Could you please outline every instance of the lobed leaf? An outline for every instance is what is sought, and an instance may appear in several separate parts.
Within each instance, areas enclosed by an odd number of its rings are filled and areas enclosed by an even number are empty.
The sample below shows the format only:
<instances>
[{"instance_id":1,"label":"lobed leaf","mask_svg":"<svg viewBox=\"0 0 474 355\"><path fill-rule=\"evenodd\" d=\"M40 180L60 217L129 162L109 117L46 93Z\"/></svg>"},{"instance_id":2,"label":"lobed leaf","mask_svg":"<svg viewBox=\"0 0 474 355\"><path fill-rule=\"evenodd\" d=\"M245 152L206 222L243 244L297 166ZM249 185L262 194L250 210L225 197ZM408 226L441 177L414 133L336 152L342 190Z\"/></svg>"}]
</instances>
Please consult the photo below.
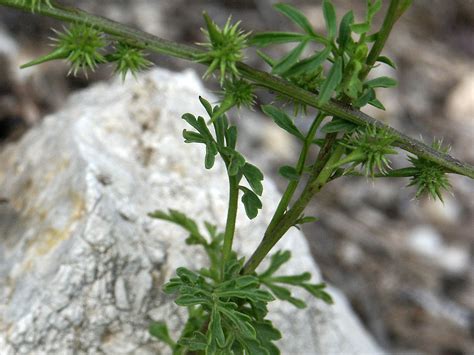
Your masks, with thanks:
<instances>
[{"instance_id":1,"label":"lobed leaf","mask_svg":"<svg viewBox=\"0 0 474 355\"><path fill-rule=\"evenodd\" d=\"M255 218L258 214L258 210L262 208L262 204L260 200L256 194L252 191L245 187L241 186L238 187L244 192L242 197L241 200L244 205L245 211L249 219L251 219Z\"/></svg>"},{"instance_id":2,"label":"lobed leaf","mask_svg":"<svg viewBox=\"0 0 474 355\"><path fill-rule=\"evenodd\" d=\"M249 184L252 189L257 195L261 196L263 192L263 187L262 182L264 178L264 177L261 171L255 166L249 163L245 163L245 164L241 169L242 172Z\"/></svg>"}]
</instances>

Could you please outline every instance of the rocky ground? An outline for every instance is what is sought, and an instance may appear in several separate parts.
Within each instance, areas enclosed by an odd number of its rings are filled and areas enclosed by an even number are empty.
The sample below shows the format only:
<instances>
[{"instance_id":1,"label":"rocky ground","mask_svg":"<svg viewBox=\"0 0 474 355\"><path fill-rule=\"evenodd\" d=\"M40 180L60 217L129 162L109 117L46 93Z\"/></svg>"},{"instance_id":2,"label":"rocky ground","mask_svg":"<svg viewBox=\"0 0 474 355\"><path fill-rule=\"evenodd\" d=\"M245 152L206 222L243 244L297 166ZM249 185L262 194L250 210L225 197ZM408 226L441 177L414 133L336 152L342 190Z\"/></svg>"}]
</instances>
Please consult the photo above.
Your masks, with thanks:
<instances>
[{"instance_id":1,"label":"rocky ground","mask_svg":"<svg viewBox=\"0 0 474 355\"><path fill-rule=\"evenodd\" d=\"M383 347L393 352L419 352L439 354L470 354L474 348L474 201L474 184L466 178L452 176L453 194L446 196L444 205L429 200L413 201L413 189L404 189L405 181L388 180L372 182L365 179L342 179L329 186L312 205L312 212L320 218L319 222L305 230L313 251L326 279L345 291L358 314ZM380 97L387 108L386 112L368 112L412 136L439 137L452 146L452 154L473 164L474 109L474 0L417 0L415 5L395 29L385 52L398 63L398 71L384 73L395 77L401 82L397 89L381 92ZM110 69L101 70L86 78L66 77L67 67L56 63L22 71L17 70L18 65L47 50L51 26L61 27L53 21L1 8L0 14L0 145L16 140L30 127L38 123L44 115L57 109L71 92L109 77ZM201 11L205 8L217 22L224 22L230 12L235 19L242 19L245 27L252 30L285 29L288 23L271 10L272 0L216 1L189 1L115 0L96 2L81 0L74 2L83 8L141 28L166 38L190 43L200 41ZM248 137L249 154L271 175L281 165L293 160L299 147L256 112L240 116L239 120ZM303 9L317 29L323 30L320 1L290 1ZM159 56L152 56L157 65L179 70L190 64ZM349 8L356 8L362 16L363 0L340 1L335 1L340 15ZM249 62L254 65L262 65L249 53ZM395 158L394 165L400 166L404 160ZM268 101L270 97L261 97L260 101Z\"/></svg>"}]
</instances>

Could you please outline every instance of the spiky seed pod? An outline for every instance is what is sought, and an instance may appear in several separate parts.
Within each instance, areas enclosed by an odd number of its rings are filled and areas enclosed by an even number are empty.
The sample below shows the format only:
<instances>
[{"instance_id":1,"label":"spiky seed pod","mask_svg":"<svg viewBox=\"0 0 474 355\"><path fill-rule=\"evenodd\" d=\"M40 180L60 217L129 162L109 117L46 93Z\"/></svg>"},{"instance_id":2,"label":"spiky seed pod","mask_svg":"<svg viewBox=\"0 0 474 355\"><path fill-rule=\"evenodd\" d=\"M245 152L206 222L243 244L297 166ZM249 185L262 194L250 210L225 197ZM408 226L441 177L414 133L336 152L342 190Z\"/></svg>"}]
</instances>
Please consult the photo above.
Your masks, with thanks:
<instances>
[{"instance_id":1,"label":"spiky seed pod","mask_svg":"<svg viewBox=\"0 0 474 355\"><path fill-rule=\"evenodd\" d=\"M347 156L337 163L337 167L348 163L352 163L351 170L360 165L364 168L364 175L374 177L376 170L381 173L385 174L390 167L390 161L387 156L398 153L392 145L398 138L392 134L387 130L381 129L374 125L368 125L364 128L356 131L342 143L346 147L351 150Z\"/></svg>"},{"instance_id":2,"label":"spiky seed pod","mask_svg":"<svg viewBox=\"0 0 474 355\"><path fill-rule=\"evenodd\" d=\"M89 26L81 24L73 24L63 32L57 32L58 36L56 40L56 47L68 54L66 59L70 62L71 66L70 70L68 74L72 72L75 76L80 69L86 74L88 69L94 71L99 64L107 62L105 58L100 52L101 49L106 46L106 42L102 33L99 31Z\"/></svg>"},{"instance_id":3,"label":"spiky seed pod","mask_svg":"<svg viewBox=\"0 0 474 355\"><path fill-rule=\"evenodd\" d=\"M17 3L21 5L29 5L31 9L32 13L33 12L38 9L41 5L46 5L50 7L53 7L51 0L17 0Z\"/></svg>"},{"instance_id":4,"label":"spiky seed pod","mask_svg":"<svg viewBox=\"0 0 474 355\"><path fill-rule=\"evenodd\" d=\"M415 197L419 199L422 195L427 194L435 200L438 198L443 202L442 193L443 191L450 191L451 187L445 170L437 164L428 160L414 156L409 156L408 158L415 170L414 174L410 179L408 186L416 186L417 190ZM451 148L442 146L442 140L437 140L433 142L432 147L436 150L443 153L448 153Z\"/></svg>"},{"instance_id":5,"label":"spiky seed pod","mask_svg":"<svg viewBox=\"0 0 474 355\"><path fill-rule=\"evenodd\" d=\"M234 77L238 77L238 71L235 63L243 59L243 51L247 46L247 40L250 33L246 33L239 28L240 21L232 25L230 16L222 29L214 23L205 12L203 15L206 23L207 29L203 30L208 40L206 43L198 43L208 49L208 51L199 55L196 59L197 62L205 63L210 65L204 75L204 79L208 77L216 70L220 71L220 83L223 84L226 76Z\"/></svg>"},{"instance_id":6,"label":"spiky seed pod","mask_svg":"<svg viewBox=\"0 0 474 355\"><path fill-rule=\"evenodd\" d=\"M107 61L100 51L107 44L103 34L99 31L93 28L83 24L73 24L62 32L54 30L57 38L53 38L55 49L50 53L34 60L21 66L21 68L24 68L54 60L65 59L70 62L71 67L68 74L72 73L75 75L81 69L87 77L87 70L94 70L98 65Z\"/></svg>"},{"instance_id":7,"label":"spiky seed pod","mask_svg":"<svg viewBox=\"0 0 474 355\"><path fill-rule=\"evenodd\" d=\"M106 58L109 60L116 63L116 67L115 72L121 76L124 81L128 73L130 73L135 77L138 72L146 69L152 66L152 62L145 58L144 52L140 49L132 46L124 42L119 42L115 47L115 52Z\"/></svg>"},{"instance_id":8,"label":"spiky seed pod","mask_svg":"<svg viewBox=\"0 0 474 355\"><path fill-rule=\"evenodd\" d=\"M218 109L213 113L211 120L214 121L215 119L235 106L238 108L242 107L242 106L250 108L255 104L255 95L253 91L253 85L246 81L242 79L229 79L224 82L223 87L223 98L220 104Z\"/></svg>"}]
</instances>

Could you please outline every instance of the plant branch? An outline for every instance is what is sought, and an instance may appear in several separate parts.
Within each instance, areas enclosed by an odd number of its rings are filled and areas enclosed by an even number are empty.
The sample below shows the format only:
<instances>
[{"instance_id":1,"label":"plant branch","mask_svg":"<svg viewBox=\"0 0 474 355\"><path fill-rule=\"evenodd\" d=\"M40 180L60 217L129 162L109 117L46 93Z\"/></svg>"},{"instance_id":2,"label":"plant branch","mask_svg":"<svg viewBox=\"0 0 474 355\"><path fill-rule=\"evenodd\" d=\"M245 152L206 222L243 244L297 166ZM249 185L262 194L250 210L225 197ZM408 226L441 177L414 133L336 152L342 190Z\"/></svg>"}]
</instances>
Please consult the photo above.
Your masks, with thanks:
<instances>
[{"instance_id":1,"label":"plant branch","mask_svg":"<svg viewBox=\"0 0 474 355\"><path fill-rule=\"evenodd\" d=\"M377 35L377 38L371 49L369 53L366 61L366 65L360 76L361 79L365 78L376 62L382 51L393 27L399 17L398 14L399 10L400 0L391 0L390 4L385 17L381 28Z\"/></svg>"},{"instance_id":2,"label":"plant branch","mask_svg":"<svg viewBox=\"0 0 474 355\"><path fill-rule=\"evenodd\" d=\"M307 156L308 153L317 130L325 116L323 113L319 113L317 117L313 121L311 126L305 138L300 154L297 164L296 169L297 173L301 176L303 172ZM293 180L288 183L287 188L286 188L269 225L267 229L270 230L276 225L287 209L295 192L300 180Z\"/></svg>"},{"instance_id":3,"label":"plant branch","mask_svg":"<svg viewBox=\"0 0 474 355\"><path fill-rule=\"evenodd\" d=\"M464 175L474 179L474 166L459 161L449 155L437 151L425 144L407 136L371 117L340 102L333 100L325 104L319 104L317 95L307 91L287 81L262 71L256 70L243 63L237 63L237 67L241 75L248 80L274 91L321 110L328 114L333 115L360 125L373 124L387 129L398 138L395 144L399 147L419 157L436 163L445 168L447 172ZM165 40L139 30L133 29L108 19L90 14L79 9L63 7L56 5L52 8L46 5L37 5L36 13L68 22L88 24L110 35L120 37L132 42L138 47L187 60L195 60L198 55L203 53L202 49ZM32 12L30 6L26 4L22 5L14 0L0 0L0 4L28 12Z\"/></svg>"},{"instance_id":4,"label":"plant branch","mask_svg":"<svg viewBox=\"0 0 474 355\"><path fill-rule=\"evenodd\" d=\"M303 191L296 201L294 205L288 212L284 214L280 221L271 229L267 229L262 240L257 248L245 265L242 271L243 274L249 274L253 272L273 247L295 223L301 215L313 196L320 191L329 180L334 169L332 168L333 164L339 160L345 148L340 145L333 149L336 142L337 134L331 133L326 135L325 141L318 155L310 177Z\"/></svg>"}]
</instances>

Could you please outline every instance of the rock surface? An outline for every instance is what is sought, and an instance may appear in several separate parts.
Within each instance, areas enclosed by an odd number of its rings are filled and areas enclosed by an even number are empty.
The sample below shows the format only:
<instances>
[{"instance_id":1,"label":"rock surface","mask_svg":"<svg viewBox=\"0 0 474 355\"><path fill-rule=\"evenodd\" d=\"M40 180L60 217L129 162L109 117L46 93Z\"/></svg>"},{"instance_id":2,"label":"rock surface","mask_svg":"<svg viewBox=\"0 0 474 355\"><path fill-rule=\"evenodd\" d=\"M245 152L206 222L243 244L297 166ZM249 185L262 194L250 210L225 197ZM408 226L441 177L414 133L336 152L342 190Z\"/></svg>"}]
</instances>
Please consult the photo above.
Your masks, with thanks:
<instances>
[{"instance_id":1,"label":"rock surface","mask_svg":"<svg viewBox=\"0 0 474 355\"><path fill-rule=\"evenodd\" d=\"M151 320L166 320L175 335L185 320L185 314L175 306L172 299L159 290L178 266L196 267L205 260L200 250L184 246L184 231L169 224L149 219L145 214L155 209L177 208L200 221L209 220L221 226L225 220L226 184L223 167L219 165L209 172L203 169L203 151L194 145L184 145L180 133L185 123L179 118L184 112L203 113L196 98L205 91L196 75L190 72L176 74L157 69L136 81L97 85L72 97L62 111L46 118L41 125L28 132L20 142L7 146L0 155L0 354L144 354L167 353L167 349L147 335L147 326ZM362 327L339 292L331 290L337 305L328 306L318 300L310 300L308 309L300 311L280 302L274 302L272 317L285 335L280 344L283 354L371 354L382 352ZM279 196L271 182L266 181L262 212L255 222L248 221L244 215L239 215L239 226L236 238L241 251L247 256L256 244ZM317 281L320 274L312 259L302 234L294 229L279 247L293 251L294 257L286 272L311 271Z\"/></svg>"}]
</instances>

